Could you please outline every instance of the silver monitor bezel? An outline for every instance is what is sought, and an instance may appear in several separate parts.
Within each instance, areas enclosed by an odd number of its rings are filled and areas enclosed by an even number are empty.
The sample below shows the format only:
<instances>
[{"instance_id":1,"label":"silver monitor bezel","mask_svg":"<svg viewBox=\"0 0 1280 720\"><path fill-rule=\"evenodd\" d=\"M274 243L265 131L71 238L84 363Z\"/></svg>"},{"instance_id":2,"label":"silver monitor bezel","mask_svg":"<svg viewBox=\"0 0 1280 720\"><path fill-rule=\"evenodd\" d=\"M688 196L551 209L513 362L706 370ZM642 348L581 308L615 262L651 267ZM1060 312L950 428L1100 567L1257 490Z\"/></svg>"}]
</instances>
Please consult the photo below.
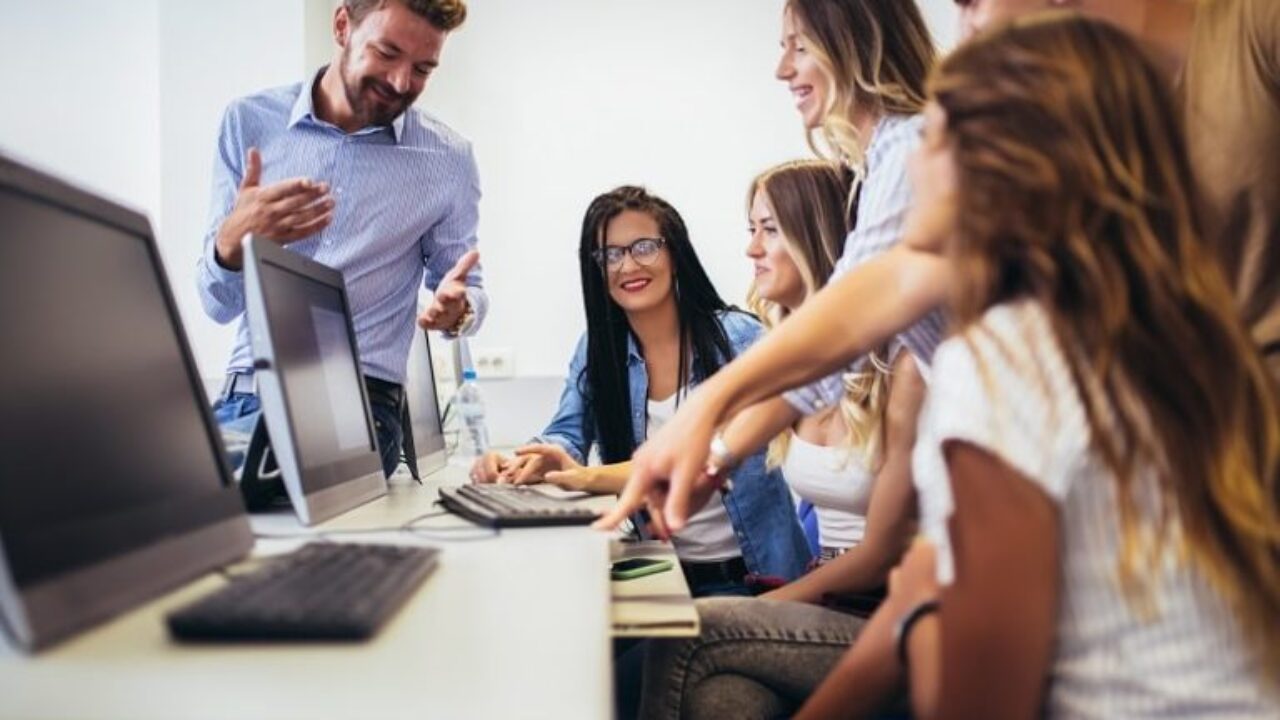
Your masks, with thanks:
<instances>
[{"instance_id":1,"label":"silver monitor bezel","mask_svg":"<svg viewBox=\"0 0 1280 720\"><path fill-rule=\"evenodd\" d=\"M144 215L0 156L0 188L121 231L144 242L175 333L194 398L197 402L223 487L210 495L228 510L210 521L157 541L56 575L21 588L13 579L6 551L0 541L0 611L17 646L29 652L44 649L222 566L246 556L253 546L254 537L222 444L161 258L149 221ZM86 478L104 481L86 467Z\"/></svg>"},{"instance_id":2,"label":"silver monitor bezel","mask_svg":"<svg viewBox=\"0 0 1280 720\"><path fill-rule=\"evenodd\" d=\"M421 343L426 355L427 378L408 377L405 386L406 394L411 404L410 420L412 424L412 403L415 398L411 390L417 382L429 385L431 391L436 397L435 432L444 439L443 420L439 411L441 406L434 373L434 365L428 330L416 329L410 352L412 358L413 347ZM425 477L447 466L448 458L447 442L443 443L439 450L424 452L417 448L415 443L415 448L417 468L420 476ZM411 425L407 432L412 433L414 429ZM407 370L412 370L412 362Z\"/></svg>"},{"instance_id":3,"label":"silver monitor bezel","mask_svg":"<svg viewBox=\"0 0 1280 720\"><path fill-rule=\"evenodd\" d=\"M310 472L337 472L347 477L340 482L309 493L303 460L299 455L291 402L282 380L273 338L271 313L262 286L262 265L269 264L331 287L341 294L349 338L355 338L349 299L341 273L287 249L268 239L249 237L244 244L245 296L258 392L276 460L281 472L285 488L299 521L306 527L323 522L386 494L388 490L365 383L358 382L367 429L373 438L373 450L358 458L341 462L341 468L331 464ZM353 342L352 348L358 369L360 365L359 347Z\"/></svg>"}]
</instances>

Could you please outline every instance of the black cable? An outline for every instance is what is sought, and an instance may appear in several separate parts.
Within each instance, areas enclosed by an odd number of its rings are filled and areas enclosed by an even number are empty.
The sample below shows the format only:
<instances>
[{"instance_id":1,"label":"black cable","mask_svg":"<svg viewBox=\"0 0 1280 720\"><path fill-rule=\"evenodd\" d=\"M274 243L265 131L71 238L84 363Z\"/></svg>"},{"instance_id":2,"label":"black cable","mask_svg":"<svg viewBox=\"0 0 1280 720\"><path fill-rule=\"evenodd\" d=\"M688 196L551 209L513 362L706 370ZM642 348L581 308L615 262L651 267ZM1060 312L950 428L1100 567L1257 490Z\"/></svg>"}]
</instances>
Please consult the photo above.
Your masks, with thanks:
<instances>
[{"instance_id":1,"label":"black cable","mask_svg":"<svg viewBox=\"0 0 1280 720\"><path fill-rule=\"evenodd\" d=\"M5 613L0 612L0 628L7 637L10 638L11 646L17 648L19 644L19 637L16 631L9 621Z\"/></svg>"},{"instance_id":2,"label":"black cable","mask_svg":"<svg viewBox=\"0 0 1280 720\"><path fill-rule=\"evenodd\" d=\"M404 533L417 537L445 541L476 541L496 538L500 533L498 529L472 525L428 528L416 527L423 521L452 515L448 511L436 510L415 517L398 526L392 526L362 529L332 530L318 532L276 533L254 532L255 539L274 540L304 539L323 542L333 542L333 537L342 536L353 536L388 533Z\"/></svg>"},{"instance_id":3,"label":"black cable","mask_svg":"<svg viewBox=\"0 0 1280 720\"><path fill-rule=\"evenodd\" d=\"M317 538L321 536L316 533L299 532L295 533L267 533L254 531L253 536L256 539L263 539L267 540L280 539L298 539Z\"/></svg>"},{"instance_id":4,"label":"black cable","mask_svg":"<svg viewBox=\"0 0 1280 720\"><path fill-rule=\"evenodd\" d=\"M501 529L474 525L447 527L427 528L417 527L418 523L431 519L453 515L446 510L429 512L411 519L401 526L401 531L411 535L428 539L449 542L467 542L489 540L499 537ZM458 535L458 533L472 533L469 535Z\"/></svg>"},{"instance_id":5,"label":"black cable","mask_svg":"<svg viewBox=\"0 0 1280 720\"><path fill-rule=\"evenodd\" d=\"M401 525L399 529L403 531L411 529L415 525L425 520L446 516L450 514L447 510L436 510L412 518Z\"/></svg>"},{"instance_id":6,"label":"black cable","mask_svg":"<svg viewBox=\"0 0 1280 720\"><path fill-rule=\"evenodd\" d=\"M444 408L441 413L441 424L442 428L446 425L451 418L450 414L453 409L453 398L451 397L446 403Z\"/></svg>"}]
</instances>

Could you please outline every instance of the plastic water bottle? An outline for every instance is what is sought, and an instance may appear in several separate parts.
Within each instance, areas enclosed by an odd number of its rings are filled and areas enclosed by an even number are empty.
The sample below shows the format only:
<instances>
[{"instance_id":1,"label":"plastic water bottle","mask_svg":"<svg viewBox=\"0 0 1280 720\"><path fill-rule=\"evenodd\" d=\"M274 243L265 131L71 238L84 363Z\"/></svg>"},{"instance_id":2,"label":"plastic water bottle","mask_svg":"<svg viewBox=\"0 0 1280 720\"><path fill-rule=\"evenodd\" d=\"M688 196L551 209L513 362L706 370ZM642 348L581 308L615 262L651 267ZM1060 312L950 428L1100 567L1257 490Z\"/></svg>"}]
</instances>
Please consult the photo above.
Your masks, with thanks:
<instances>
[{"instance_id":1,"label":"plastic water bottle","mask_svg":"<svg viewBox=\"0 0 1280 720\"><path fill-rule=\"evenodd\" d=\"M463 370L463 381L455 395L453 403L463 423L463 431L457 454L462 458L473 459L483 455L489 448L488 434L485 422L485 412L482 395L476 382L476 371L470 367Z\"/></svg>"}]
</instances>

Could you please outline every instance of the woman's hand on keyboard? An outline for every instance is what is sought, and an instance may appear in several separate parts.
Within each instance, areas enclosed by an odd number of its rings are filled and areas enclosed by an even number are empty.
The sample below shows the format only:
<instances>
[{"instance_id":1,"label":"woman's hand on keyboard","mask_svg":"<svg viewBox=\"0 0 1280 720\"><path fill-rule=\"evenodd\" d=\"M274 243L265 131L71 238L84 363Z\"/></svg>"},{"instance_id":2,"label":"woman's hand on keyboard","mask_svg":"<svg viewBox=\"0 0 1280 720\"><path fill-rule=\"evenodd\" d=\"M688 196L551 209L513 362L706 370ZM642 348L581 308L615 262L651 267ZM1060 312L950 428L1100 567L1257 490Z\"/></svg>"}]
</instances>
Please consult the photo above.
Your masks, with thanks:
<instances>
[{"instance_id":1,"label":"woman's hand on keyboard","mask_svg":"<svg viewBox=\"0 0 1280 720\"><path fill-rule=\"evenodd\" d=\"M470 472L470 478L473 483L489 483L500 482L505 469L511 464L512 460L496 452L489 452L476 459Z\"/></svg>"},{"instance_id":2,"label":"woman's hand on keyboard","mask_svg":"<svg viewBox=\"0 0 1280 720\"><path fill-rule=\"evenodd\" d=\"M552 443L538 443L516 448L516 459L525 461L523 466L508 475L515 484L530 484L542 482L548 473L570 471L583 468L562 446Z\"/></svg>"},{"instance_id":3,"label":"woman's hand on keyboard","mask_svg":"<svg viewBox=\"0 0 1280 720\"><path fill-rule=\"evenodd\" d=\"M547 472L544 477L544 481L565 490L595 493L596 475L595 468L582 466L565 470Z\"/></svg>"}]
</instances>

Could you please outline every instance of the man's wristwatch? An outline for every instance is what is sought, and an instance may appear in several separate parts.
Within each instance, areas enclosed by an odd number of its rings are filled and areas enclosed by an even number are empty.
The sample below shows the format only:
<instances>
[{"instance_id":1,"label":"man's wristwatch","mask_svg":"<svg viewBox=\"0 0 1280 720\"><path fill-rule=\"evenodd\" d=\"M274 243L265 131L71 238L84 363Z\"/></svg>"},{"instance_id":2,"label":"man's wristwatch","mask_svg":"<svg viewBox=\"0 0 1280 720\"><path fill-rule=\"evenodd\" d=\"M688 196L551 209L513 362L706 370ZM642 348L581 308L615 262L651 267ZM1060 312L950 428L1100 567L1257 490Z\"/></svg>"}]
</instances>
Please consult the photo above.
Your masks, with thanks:
<instances>
[{"instance_id":1,"label":"man's wristwatch","mask_svg":"<svg viewBox=\"0 0 1280 720\"><path fill-rule=\"evenodd\" d=\"M465 332L470 326L475 317L475 312L468 298L464 298L465 307L463 312L451 327L447 328L445 332L450 335L457 336Z\"/></svg>"}]
</instances>

